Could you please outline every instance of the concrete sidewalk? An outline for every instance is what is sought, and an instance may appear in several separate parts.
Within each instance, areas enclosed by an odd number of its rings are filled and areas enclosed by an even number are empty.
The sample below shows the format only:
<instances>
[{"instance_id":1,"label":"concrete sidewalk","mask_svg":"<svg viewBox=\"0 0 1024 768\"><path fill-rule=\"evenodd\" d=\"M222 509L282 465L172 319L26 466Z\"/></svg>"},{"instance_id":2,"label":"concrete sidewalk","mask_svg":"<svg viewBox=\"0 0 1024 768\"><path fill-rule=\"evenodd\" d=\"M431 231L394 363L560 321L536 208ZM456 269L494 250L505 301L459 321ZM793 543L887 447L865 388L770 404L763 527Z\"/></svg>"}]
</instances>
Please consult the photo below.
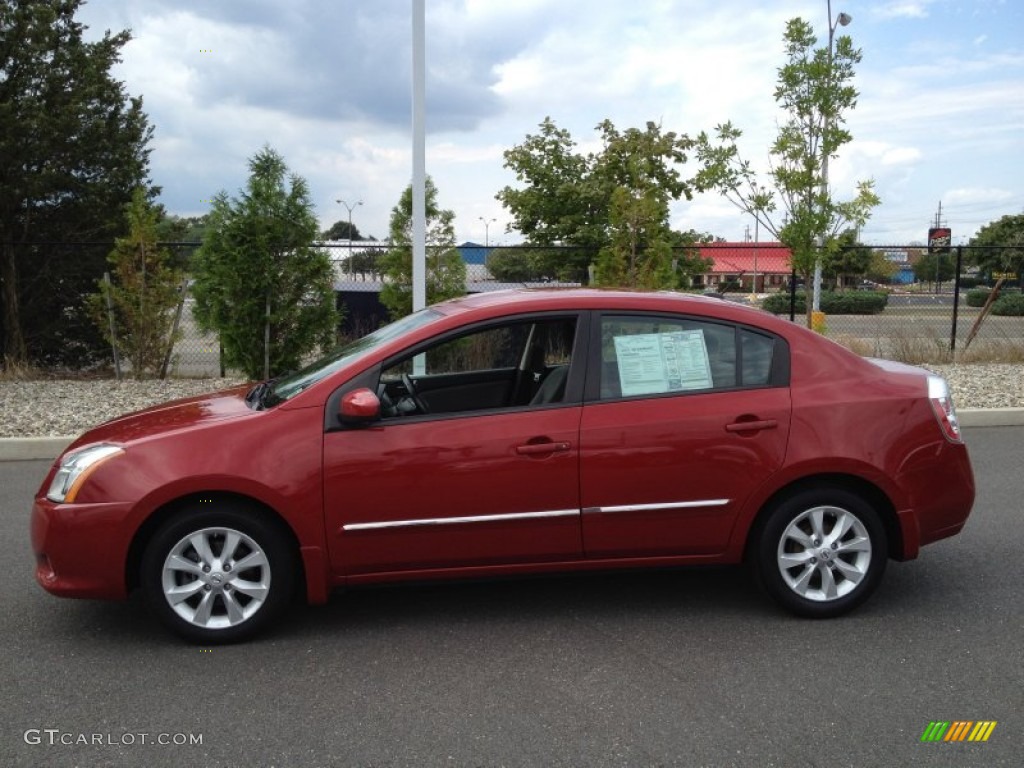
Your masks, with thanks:
<instances>
[{"instance_id":1,"label":"concrete sidewalk","mask_svg":"<svg viewBox=\"0 0 1024 768\"><path fill-rule=\"evenodd\" d=\"M56 437L0 438L0 461L41 460L53 460L74 440L74 436ZM1024 426L1024 408L997 408L993 409L957 409L961 427L972 427Z\"/></svg>"}]
</instances>

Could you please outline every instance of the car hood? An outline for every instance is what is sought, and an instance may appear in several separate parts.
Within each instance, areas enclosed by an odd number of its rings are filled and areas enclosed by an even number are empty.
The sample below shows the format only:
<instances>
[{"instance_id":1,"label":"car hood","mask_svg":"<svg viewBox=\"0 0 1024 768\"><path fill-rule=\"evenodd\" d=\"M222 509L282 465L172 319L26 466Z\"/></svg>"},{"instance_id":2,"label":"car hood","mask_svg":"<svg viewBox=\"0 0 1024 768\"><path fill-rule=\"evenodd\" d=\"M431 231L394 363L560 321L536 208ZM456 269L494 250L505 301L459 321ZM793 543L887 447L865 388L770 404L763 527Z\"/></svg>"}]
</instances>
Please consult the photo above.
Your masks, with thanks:
<instances>
[{"instance_id":1,"label":"car hood","mask_svg":"<svg viewBox=\"0 0 1024 768\"><path fill-rule=\"evenodd\" d=\"M232 389L168 402L112 419L86 432L72 444L71 448L90 443L105 442L120 444L200 425L258 413L249 408L245 402L245 395L250 387L241 386Z\"/></svg>"}]
</instances>

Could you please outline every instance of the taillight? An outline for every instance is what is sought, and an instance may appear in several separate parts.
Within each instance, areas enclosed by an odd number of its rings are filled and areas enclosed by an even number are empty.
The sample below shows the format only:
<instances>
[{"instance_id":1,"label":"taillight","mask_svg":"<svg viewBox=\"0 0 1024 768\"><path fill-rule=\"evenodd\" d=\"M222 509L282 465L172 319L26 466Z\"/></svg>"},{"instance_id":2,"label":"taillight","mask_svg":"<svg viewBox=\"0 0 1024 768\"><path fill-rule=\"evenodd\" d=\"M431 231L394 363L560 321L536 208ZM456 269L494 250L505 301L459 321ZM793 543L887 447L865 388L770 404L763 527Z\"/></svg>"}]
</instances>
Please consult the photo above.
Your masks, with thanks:
<instances>
[{"instance_id":1,"label":"taillight","mask_svg":"<svg viewBox=\"0 0 1024 768\"><path fill-rule=\"evenodd\" d=\"M934 413L945 436L952 442L962 443L961 432L951 394L947 383L942 377L934 375L928 375L928 394Z\"/></svg>"}]
</instances>

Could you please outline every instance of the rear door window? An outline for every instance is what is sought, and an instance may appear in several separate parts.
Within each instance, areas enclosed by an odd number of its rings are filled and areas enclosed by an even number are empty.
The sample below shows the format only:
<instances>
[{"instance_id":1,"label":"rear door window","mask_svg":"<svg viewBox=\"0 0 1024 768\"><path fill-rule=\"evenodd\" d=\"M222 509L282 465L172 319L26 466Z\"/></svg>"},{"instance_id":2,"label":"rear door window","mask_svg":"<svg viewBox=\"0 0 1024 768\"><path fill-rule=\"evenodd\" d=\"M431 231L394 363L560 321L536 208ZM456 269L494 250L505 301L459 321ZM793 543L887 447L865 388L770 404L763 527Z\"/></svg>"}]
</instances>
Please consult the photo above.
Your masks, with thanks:
<instances>
[{"instance_id":1,"label":"rear door window","mask_svg":"<svg viewBox=\"0 0 1024 768\"><path fill-rule=\"evenodd\" d=\"M775 337L730 324L680 317L642 316L603 316L600 323L600 359L598 367L598 399L610 399L723 390L744 387L771 386L775 345Z\"/></svg>"}]
</instances>

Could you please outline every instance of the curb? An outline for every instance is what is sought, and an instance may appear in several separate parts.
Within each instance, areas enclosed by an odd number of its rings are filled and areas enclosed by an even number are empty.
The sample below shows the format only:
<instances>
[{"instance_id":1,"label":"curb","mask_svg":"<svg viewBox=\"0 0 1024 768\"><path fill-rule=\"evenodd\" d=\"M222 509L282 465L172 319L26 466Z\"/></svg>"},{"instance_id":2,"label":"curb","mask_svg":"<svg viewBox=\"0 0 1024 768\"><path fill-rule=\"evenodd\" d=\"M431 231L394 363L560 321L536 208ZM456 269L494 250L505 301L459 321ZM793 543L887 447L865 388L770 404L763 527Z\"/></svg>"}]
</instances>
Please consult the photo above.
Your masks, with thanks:
<instances>
[{"instance_id":1,"label":"curb","mask_svg":"<svg viewBox=\"0 0 1024 768\"><path fill-rule=\"evenodd\" d=\"M989 427L1024 426L1024 408L1008 408L970 409L957 409L958 420L961 426L968 427Z\"/></svg>"},{"instance_id":2,"label":"curb","mask_svg":"<svg viewBox=\"0 0 1024 768\"><path fill-rule=\"evenodd\" d=\"M0 462L9 461L40 460L53 461L75 438L70 436L53 437L0 438ZM957 409L958 419L961 426L972 428L1024 426L1024 408L988 408L986 409Z\"/></svg>"},{"instance_id":3,"label":"curb","mask_svg":"<svg viewBox=\"0 0 1024 768\"><path fill-rule=\"evenodd\" d=\"M53 461L75 438L71 437L25 437L23 438L0 438L0 461L43 460Z\"/></svg>"}]
</instances>

